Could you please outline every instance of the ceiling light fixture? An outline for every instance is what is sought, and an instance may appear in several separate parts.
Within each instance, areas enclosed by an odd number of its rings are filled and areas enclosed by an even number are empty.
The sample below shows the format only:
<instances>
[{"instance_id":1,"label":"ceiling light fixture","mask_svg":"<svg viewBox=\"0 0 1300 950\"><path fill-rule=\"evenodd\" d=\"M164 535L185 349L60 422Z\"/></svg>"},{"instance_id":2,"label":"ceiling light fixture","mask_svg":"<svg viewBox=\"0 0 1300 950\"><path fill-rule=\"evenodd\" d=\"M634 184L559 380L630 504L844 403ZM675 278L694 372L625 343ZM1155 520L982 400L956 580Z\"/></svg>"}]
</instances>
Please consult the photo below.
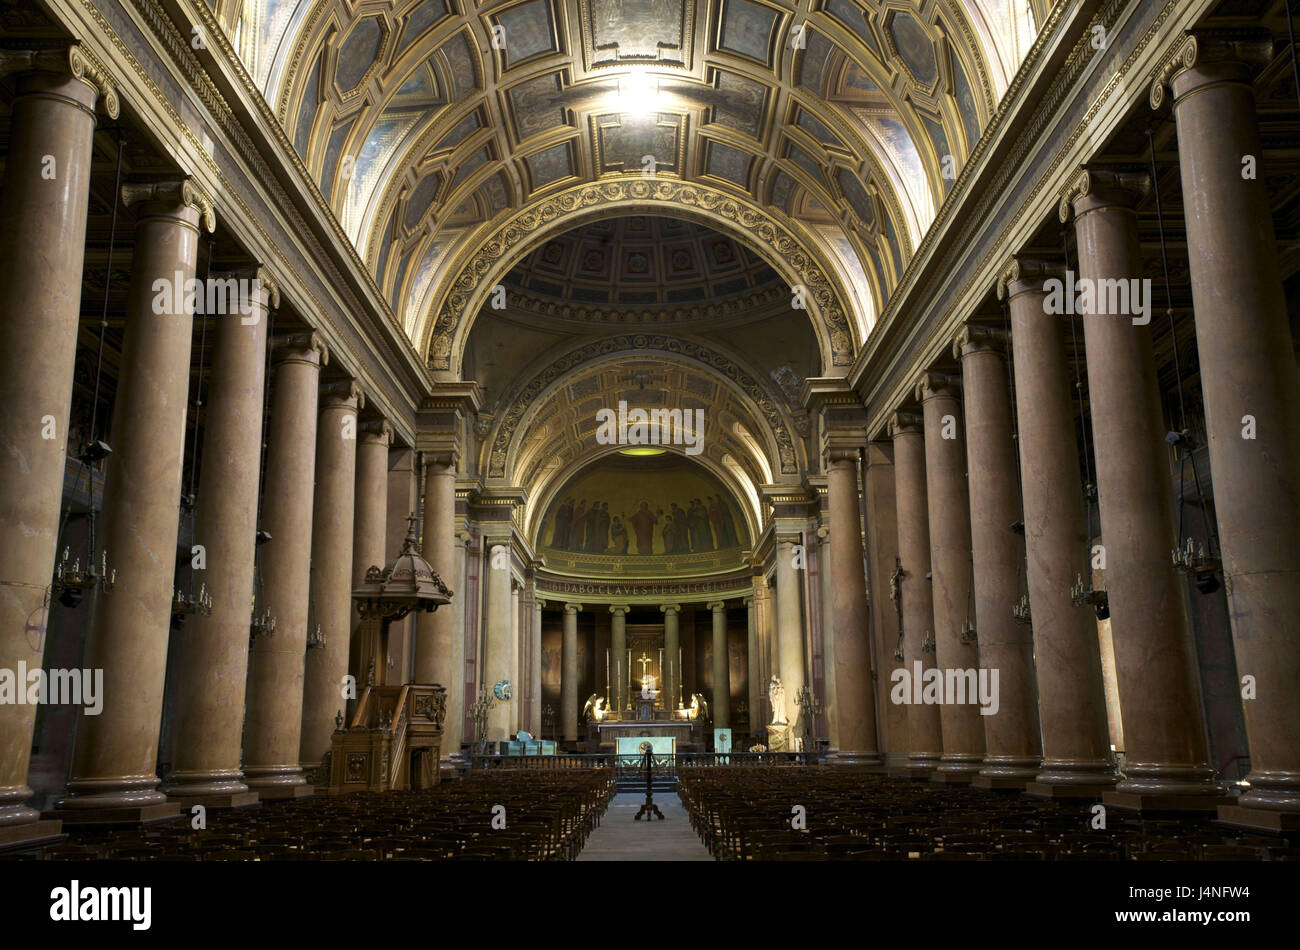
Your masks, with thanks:
<instances>
[{"instance_id":1,"label":"ceiling light fixture","mask_svg":"<svg viewBox=\"0 0 1300 950\"><path fill-rule=\"evenodd\" d=\"M612 107L624 114L639 117L648 117L658 110L660 103L659 79L642 70L634 69L621 74L618 79L618 90L613 96Z\"/></svg>"}]
</instances>

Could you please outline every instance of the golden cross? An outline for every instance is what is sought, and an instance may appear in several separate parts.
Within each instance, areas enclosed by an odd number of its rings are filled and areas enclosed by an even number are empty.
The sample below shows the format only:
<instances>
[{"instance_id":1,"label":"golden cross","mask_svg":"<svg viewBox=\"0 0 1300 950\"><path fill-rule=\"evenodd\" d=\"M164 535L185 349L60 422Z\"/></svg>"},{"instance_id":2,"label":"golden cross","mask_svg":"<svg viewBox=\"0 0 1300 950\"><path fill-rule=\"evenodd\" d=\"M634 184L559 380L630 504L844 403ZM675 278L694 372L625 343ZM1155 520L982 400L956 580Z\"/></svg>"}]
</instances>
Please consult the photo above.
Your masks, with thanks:
<instances>
[{"instance_id":1,"label":"golden cross","mask_svg":"<svg viewBox=\"0 0 1300 950\"><path fill-rule=\"evenodd\" d=\"M646 675L646 668L649 662L651 662L644 650L642 656L638 661L642 666L642 679L644 679Z\"/></svg>"}]
</instances>

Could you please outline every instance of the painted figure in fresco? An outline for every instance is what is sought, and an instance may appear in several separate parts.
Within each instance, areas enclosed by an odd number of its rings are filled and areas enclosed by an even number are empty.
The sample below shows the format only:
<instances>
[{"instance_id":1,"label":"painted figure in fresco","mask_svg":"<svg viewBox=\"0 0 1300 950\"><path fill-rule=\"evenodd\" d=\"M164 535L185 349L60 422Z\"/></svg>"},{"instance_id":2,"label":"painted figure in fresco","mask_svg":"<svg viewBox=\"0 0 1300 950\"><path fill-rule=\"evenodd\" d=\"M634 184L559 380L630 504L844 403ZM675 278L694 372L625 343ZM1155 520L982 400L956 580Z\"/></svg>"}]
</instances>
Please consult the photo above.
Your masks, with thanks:
<instances>
[{"instance_id":1,"label":"painted figure in fresco","mask_svg":"<svg viewBox=\"0 0 1300 950\"><path fill-rule=\"evenodd\" d=\"M664 527L662 528L663 554L673 554L677 553L677 528L671 513L664 515Z\"/></svg>"},{"instance_id":2,"label":"painted figure in fresco","mask_svg":"<svg viewBox=\"0 0 1300 950\"><path fill-rule=\"evenodd\" d=\"M696 553L714 550L713 536L710 529L708 513L700 499L696 498L691 501L688 519L691 549Z\"/></svg>"},{"instance_id":3,"label":"painted figure in fresco","mask_svg":"<svg viewBox=\"0 0 1300 950\"><path fill-rule=\"evenodd\" d=\"M706 495L709 520L720 549L728 546L723 543L723 535L721 521L721 513L722 505L720 501L720 496Z\"/></svg>"},{"instance_id":4,"label":"painted figure in fresco","mask_svg":"<svg viewBox=\"0 0 1300 950\"><path fill-rule=\"evenodd\" d=\"M687 514L676 502L672 502L671 507L674 526L674 545L671 553L690 553L689 528Z\"/></svg>"},{"instance_id":5,"label":"painted figure in fresco","mask_svg":"<svg viewBox=\"0 0 1300 950\"><path fill-rule=\"evenodd\" d=\"M610 543L608 549L608 553L624 555L628 553L629 541L628 535L625 527L620 520L619 516L615 515L610 526Z\"/></svg>"},{"instance_id":6,"label":"painted figure in fresco","mask_svg":"<svg viewBox=\"0 0 1300 950\"><path fill-rule=\"evenodd\" d=\"M740 546L740 541L729 505L719 497L720 515L722 528L719 533L719 539L718 543L719 549L726 549Z\"/></svg>"},{"instance_id":7,"label":"painted figure in fresco","mask_svg":"<svg viewBox=\"0 0 1300 950\"><path fill-rule=\"evenodd\" d=\"M627 519L636 535L637 554L643 554L647 555L653 553L653 529L659 520L657 516L649 511L648 501L642 500L639 508L631 518Z\"/></svg>"},{"instance_id":8,"label":"painted figure in fresco","mask_svg":"<svg viewBox=\"0 0 1300 950\"><path fill-rule=\"evenodd\" d=\"M574 508L572 517L569 542L565 549L571 551L581 551L585 537L585 517L587 510L585 497L579 501L578 505Z\"/></svg>"},{"instance_id":9,"label":"painted figure in fresco","mask_svg":"<svg viewBox=\"0 0 1300 950\"><path fill-rule=\"evenodd\" d=\"M571 523L574 511L573 500L570 496L564 500L556 510L551 547L558 549L566 549L569 544Z\"/></svg>"},{"instance_id":10,"label":"painted figure in fresco","mask_svg":"<svg viewBox=\"0 0 1300 950\"><path fill-rule=\"evenodd\" d=\"M603 553L609 547L609 535L611 523L611 519L608 508L608 502L599 502L599 509L593 509L594 517L594 533L590 551L594 553Z\"/></svg>"}]
</instances>

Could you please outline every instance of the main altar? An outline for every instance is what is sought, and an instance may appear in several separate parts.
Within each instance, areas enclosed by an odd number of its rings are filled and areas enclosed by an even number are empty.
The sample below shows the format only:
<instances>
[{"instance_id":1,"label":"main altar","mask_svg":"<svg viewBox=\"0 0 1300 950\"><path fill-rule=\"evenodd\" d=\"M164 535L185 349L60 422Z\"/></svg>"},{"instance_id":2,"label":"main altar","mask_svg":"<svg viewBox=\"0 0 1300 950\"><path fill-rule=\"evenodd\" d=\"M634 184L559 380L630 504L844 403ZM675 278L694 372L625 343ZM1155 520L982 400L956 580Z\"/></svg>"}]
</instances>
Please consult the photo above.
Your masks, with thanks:
<instances>
[{"instance_id":1,"label":"main altar","mask_svg":"<svg viewBox=\"0 0 1300 950\"><path fill-rule=\"evenodd\" d=\"M672 708L665 703L667 699L655 676L644 671L644 665L640 691L629 696L623 709L603 709L603 703L588 702L585 744L588 752L613 753L629 746L632 739L667 739L673 752L706 751L705 722L696 701L688 708Z\"/></svg>"}]
</instances>

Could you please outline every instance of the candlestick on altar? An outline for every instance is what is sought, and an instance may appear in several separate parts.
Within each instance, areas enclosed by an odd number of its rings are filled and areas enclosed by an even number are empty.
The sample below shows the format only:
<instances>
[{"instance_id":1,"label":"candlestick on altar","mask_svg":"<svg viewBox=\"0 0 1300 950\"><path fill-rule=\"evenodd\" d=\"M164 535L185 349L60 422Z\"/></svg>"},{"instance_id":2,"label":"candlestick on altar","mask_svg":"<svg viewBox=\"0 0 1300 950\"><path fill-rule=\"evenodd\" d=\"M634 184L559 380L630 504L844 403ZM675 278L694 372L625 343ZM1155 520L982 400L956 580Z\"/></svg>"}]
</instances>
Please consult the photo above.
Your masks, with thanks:
<instances>
[{"instance_id":1,"label":"candlestick on altar","mask_svg":"<svg viewBox=\"0 0 1300 950\"><path fill-rule=\"evenodd\" d=\"M664 684L661 682L664 678L663 653L663 648L661 647L658 651L658 660L660 673L659 675L660 681L659 685L661 690ZM668 702L672 701L670 692L666 698Z\"/></svg>"},{"instance_id":2,"label":"candlestick on altar","mask_svg":"<svg viewBox=\"0 0 1300 950\"><path fill-rule=\"evenodd\" d=\"M608 697L612 695L611 692L610 665L610 652L607 648L606 654L607 678L607 684L606 694L607 696L606 705L608 705Z\"/></svg>"},{"instance_id":3,"label":"candlestick on altar","mask_svg":"<svg viewBox=\"0 0 1300 950\"><path fill-rule=\"evenodd\" d=\"M684 707L682 680L681 672L682 670L682 650L679 646L679 662L677 672L677 678L679 690L679 709Z\"/></svg>"},{"instance_id":4,"label":"candlestick on altar","mask_svg":"<svg viewBox=\"0 0 1300 950\"><path fill-rule=\"evenodd\" d=\"M626 691L625 709L630 712L632 708L630 695L631 697L630 681L629 683L629 687ZM628 648L627 654L629 673L629 680L630 676L632 663L632 650Z\"/></svg>"}]
</instances>

